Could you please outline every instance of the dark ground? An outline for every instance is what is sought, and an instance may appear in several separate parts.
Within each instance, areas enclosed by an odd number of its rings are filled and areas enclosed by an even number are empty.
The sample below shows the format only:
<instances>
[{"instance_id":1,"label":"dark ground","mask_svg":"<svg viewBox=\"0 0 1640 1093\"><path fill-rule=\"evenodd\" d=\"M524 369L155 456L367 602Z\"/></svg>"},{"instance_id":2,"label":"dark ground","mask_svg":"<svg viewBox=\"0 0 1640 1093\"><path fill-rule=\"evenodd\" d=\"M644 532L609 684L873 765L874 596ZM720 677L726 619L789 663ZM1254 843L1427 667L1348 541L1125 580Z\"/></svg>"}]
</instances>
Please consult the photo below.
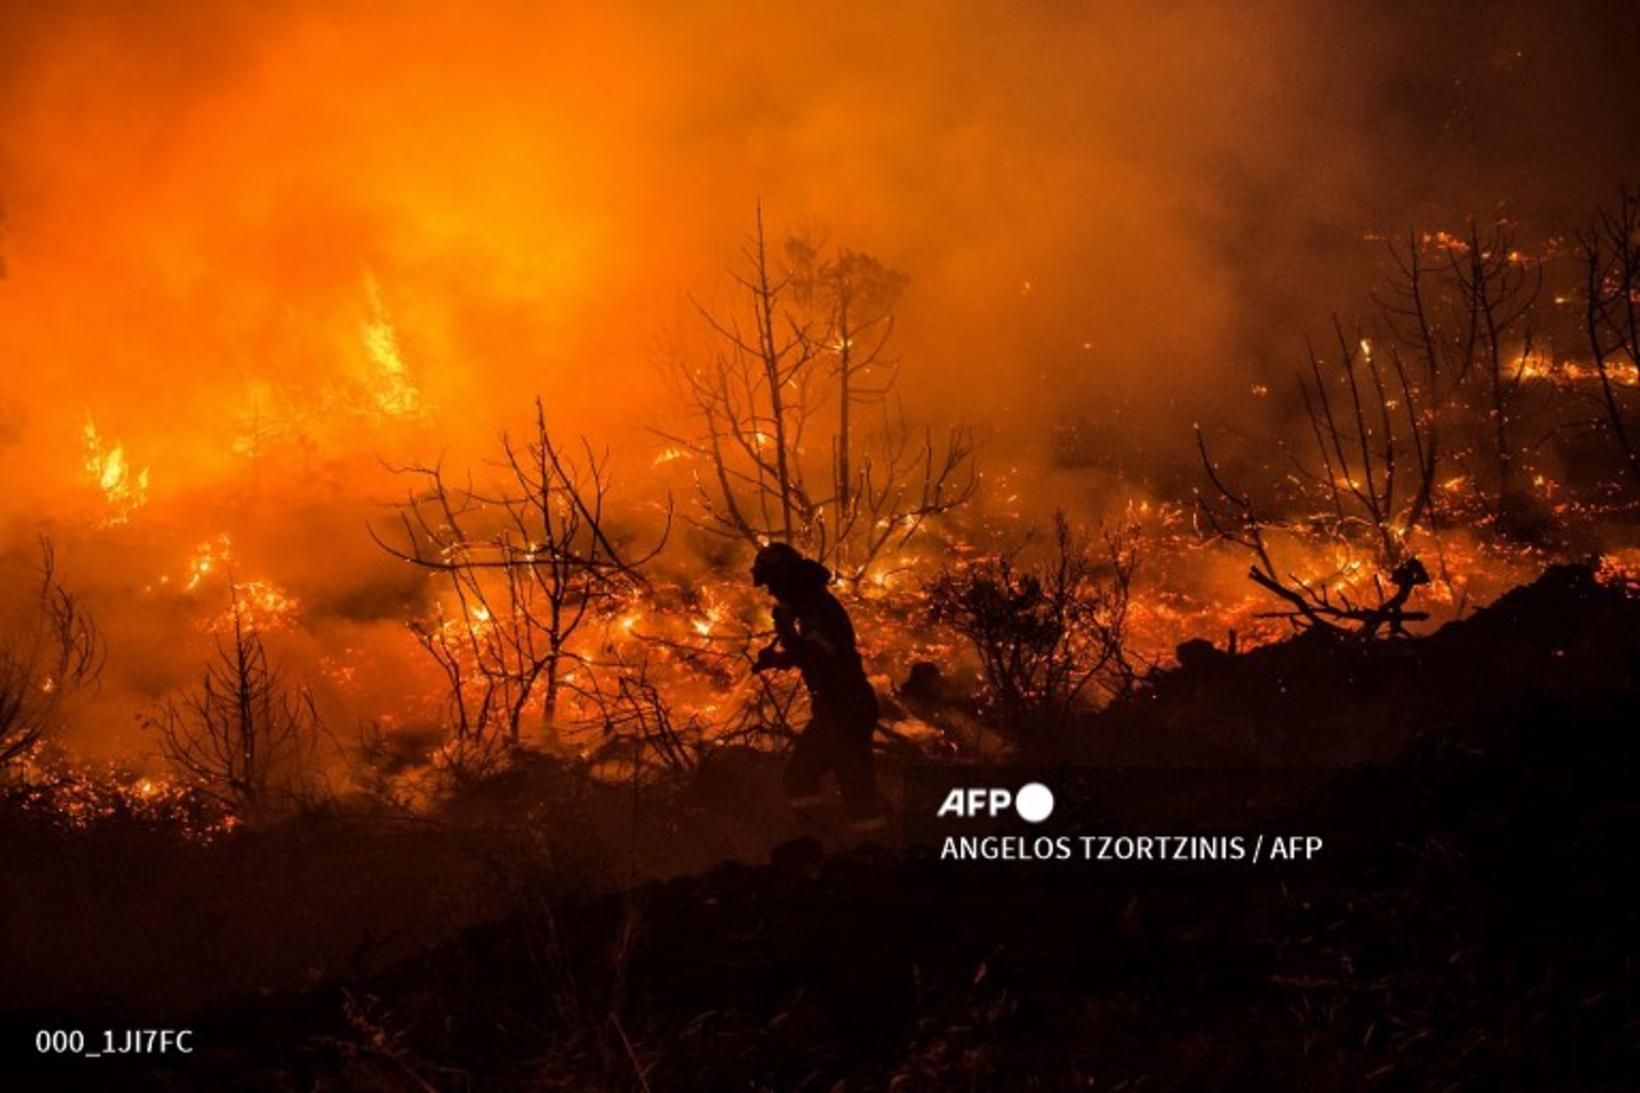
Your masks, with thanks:
<instances>
[{"instance_id":1,"label":"dark ground","mask_svg":"<svg viewBox=\"0 0 1640 1093\"><path fill-rule=\"evenodd\" d=\"M1234 768L1256 757L1310 772L1355 754L1378 762L1328 774L1324 787L1276 776L1290 800L1241 801L1231 829L1326 833L1321 860L1269 868L1186 867L1097 873L1078 866L950 866L918 850L859 849L826 855L813 840L782 844L768 865L725 864L681 878L592 893L562 869L516 874L468 916L492 920L439 937L431 919L411 942L336 940L345 950L309 973L269 957L268 989L248 992L224 965L217 998L156 994L88 959L75 964L75 990L51 979L44 899L62 901L63 867L45 887L6 867L7 1055L22 1058L33 1027L191 1026L198 1051L184 1062L53 1061L21 1088L356 1090L569 1089L1640 1090L1640 736L1640 602L1569 567L1426 639L1361 649L1307 638L1179 672L1085 726L1086 762ZM186 932L156 921L140 945L155 968L202 958ZM258 942L294 947L323 921L293 924L271 907L242 926ZM1133 831L1208 804L1171 800L1105 819ZM411 845L437 861L449 834ZM81 875L82 900L99 901L96 881ZM199 911L195 929L233 910ZM352 883L407 889L372 875ZM288 867L312 883L298 855ZM459 878L443 892L478 889Z\"/></svg>"}]
</instances>

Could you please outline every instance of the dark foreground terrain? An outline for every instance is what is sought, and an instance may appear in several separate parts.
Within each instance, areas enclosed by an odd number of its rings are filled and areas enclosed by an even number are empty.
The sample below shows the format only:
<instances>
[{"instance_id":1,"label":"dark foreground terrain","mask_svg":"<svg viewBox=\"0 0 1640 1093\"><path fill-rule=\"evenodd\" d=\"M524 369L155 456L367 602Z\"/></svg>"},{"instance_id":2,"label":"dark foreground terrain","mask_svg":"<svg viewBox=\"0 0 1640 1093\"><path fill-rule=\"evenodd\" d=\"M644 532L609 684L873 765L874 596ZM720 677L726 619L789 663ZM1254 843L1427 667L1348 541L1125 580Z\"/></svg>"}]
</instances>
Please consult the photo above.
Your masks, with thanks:
<instances>
[{"instance_id":1,"label":"dark foreground terrain","mask_svg":"<svg viewBox=\"0 0 1640 1093\"><path fill-rule=\"evenodd\" d=\"M43 1022L94 1028L137 1021L194 1028L194 1055L156 1063L53 1061L20 1087L298 1090L1235 1089L1630 1090L1640 1088L1640 684L1640 603L1570 567L1431 638L1362 650L1309 639L1195 666L1158 681L1154 691L1086 726L1091 749L1137 762L1148 730L1156 763L1278 761L1305 740L1344 736L1360 754L1394 758L1334 772L1318 791L1243 829L1326 833L1328 850L1316 861L1269 868L1122 870L938 863L927 847L825 853L816 841L785 842L766 865L725 864L691 876L587 896L559 884L515 893L501 916L392 960L360 959L352 972L316 971L311 986L278 986L158 1018L130 988L41 1011L8 992L8 1056L24 1056L23 1034ZM1186 755L1192 725L1209 743ZM13 880L6 901L31 899Z\"/></svg>"}]
</instances>

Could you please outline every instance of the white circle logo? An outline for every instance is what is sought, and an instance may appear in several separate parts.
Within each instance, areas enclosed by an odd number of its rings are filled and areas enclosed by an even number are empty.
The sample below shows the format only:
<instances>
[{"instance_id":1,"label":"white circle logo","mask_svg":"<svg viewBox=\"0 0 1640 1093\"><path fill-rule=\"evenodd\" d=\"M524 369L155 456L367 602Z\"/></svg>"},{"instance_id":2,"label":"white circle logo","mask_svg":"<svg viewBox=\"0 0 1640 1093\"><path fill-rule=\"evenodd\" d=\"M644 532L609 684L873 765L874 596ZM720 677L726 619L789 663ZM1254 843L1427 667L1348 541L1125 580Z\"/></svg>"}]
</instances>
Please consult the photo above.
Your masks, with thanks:
<instances>
[{"instance_id":1,"label":"white circle logo","mask_svg":"<svg viewBox=\"0 0 1640 1093\"><path fill-rule=\"evenodd\" d=\"M1015 797L1015 806L1020 817L1029 823L1040 823L1050 816L1054 808L1054 795L1048 787L1038 782L1032 782L1021 787Z\"/></svg>"}]
</instances>

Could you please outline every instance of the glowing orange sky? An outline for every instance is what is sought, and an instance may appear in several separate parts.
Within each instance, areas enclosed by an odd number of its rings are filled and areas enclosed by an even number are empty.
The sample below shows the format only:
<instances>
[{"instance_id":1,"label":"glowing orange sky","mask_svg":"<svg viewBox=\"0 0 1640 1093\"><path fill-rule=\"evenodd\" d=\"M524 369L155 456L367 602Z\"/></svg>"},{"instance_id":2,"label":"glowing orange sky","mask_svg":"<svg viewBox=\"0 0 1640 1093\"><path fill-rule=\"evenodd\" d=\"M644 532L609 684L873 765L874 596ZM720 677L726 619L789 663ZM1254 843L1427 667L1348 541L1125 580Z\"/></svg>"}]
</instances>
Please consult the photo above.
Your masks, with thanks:
<instances>
[{"instance_id":1,"label":"glowing orange sky","mask_svg":"<svg viewBox=\"0 0 1640 1093\"><path fill-rule=\"evenodd\" d=\"M1385 91L1407 46L1388 29L1319 16L1296 4L1249 10L1204 4L1012 7L891 5L802 12L758 4L642 5L611 13L539 5L79 4L8 13L0 105L0 195L9 213L0 319L10 434L27 438L30 466L71 465L85 412L150 459L159 493L241 471L222 457L234 431L223 420L261 397L312 403L326 386L369 377L358 327L371 320L371 277L444 437L489 434L539 388L577 428L634 427L661 412L649 365L689 337L685 293L712 298L759 196L780 227L821 226L831 238L880 253L913 276L904 329L912 380L965 414L1062 405L1056 386L1079 393L1154 372L1210 381L1235 344L1251 261L1279 263L1315 288L1305 226L1326 213L1341 240L1384 226L1363 194L1400 198L1410 184L1385 170ZM1473 41L1478 65L1500 74L1496 41ZM1251 223L1268 242L1237 258ZM1492 35L1525 34L1500 18ZM964 399L982 378L989 396Z\"/></svg>"}]
</instances>

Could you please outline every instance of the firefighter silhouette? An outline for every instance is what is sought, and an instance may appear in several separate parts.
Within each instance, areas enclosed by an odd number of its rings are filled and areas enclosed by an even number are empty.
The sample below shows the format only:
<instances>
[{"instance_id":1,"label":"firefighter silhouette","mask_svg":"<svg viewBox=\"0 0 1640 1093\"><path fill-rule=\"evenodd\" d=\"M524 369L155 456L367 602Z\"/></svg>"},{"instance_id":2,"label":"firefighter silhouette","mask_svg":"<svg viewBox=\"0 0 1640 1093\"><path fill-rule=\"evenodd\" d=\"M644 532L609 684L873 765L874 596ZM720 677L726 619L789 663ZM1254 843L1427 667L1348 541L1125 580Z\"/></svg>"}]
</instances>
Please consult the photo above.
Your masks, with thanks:
<instances>
[{"instance_id":1,"label":"firefighter silhouette","mask_svg":"<svg viewBox=\"0 0 1640 1093\"><path fill-rule=\"evenodd\" d=\"M827 770L834 774L854 828L862 832L884 827L885 819L873 772L872 737L879 713L877 697L864 672L853 627L845 607L827 590L832 575L821 563L804 557L790 545L776 542L759 550L752 569L753 583L774 595L775 641L758 653L753 671L797 668L810 695L812 719L798 737L783 778L794 809L822 804L821 781Z\"/></svg>"}]
</instances>

